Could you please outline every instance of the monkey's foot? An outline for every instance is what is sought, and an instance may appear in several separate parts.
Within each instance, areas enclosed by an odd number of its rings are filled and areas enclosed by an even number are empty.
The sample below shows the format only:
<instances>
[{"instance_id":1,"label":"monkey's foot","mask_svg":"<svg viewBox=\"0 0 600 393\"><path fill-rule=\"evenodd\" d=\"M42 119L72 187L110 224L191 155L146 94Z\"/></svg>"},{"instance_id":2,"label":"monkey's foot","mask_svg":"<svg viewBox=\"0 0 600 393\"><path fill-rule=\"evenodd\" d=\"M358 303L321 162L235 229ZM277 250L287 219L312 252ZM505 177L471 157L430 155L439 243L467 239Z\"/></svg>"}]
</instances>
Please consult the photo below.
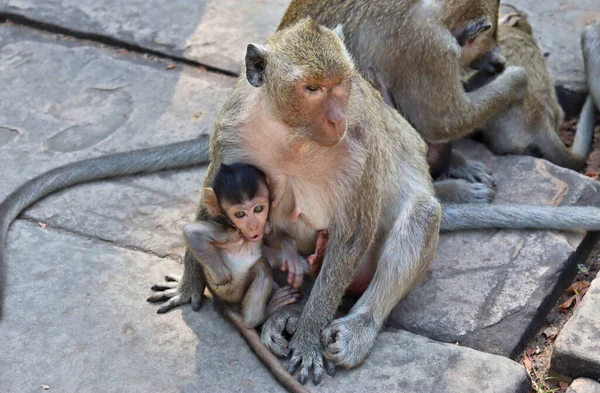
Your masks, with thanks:
<instances>
[{"instance_id":1,"label":"monkey's foot","mask_svg":"<svg viewBox=\"0 0 600 393\"><path fill-rule=\"evenodd\" d=\"M165 283L154 284L151 289L158 292L147 298L147 301L153 303L167 300L161 305L157 311L160 314L165 313L171 309L191 302L193 310L199 310L202 303L202 292L191 289L183 290L179 284L180 280L178 277L171 275L167 275L165 278Z\"/></svg>"},{"instance_id":2,"label":"monkey's foot","mask_svg":"<svg viewBox=\"0 0 600 393\"><path fill-rule=\"evenodd\" d=\"M495 184L491 170L484 164L478 161L468 160L454 160L451 164L447 171L441 178L442 179L446 178L463 179L472 183L481 183L494 190Z\"/></svg>"},{"instance_id":3,"label":"monkey's foot","mask_svg":"<svg viewBox=\"0 0 600 393\"><path fill-rule=\"evenodd\" d=\"M324 368L330 376L335 376L335 368L332 363L325 359L322 347L318 340L314 340L298 331L293 337L289 344L289 348L292 355L288 364L288 370L292 375L299 369L298 381L302 384L305 384L312 374L313 384L318 385L321 381Z\"/></svg>"},{"instance_id":4,"label":"monkey's foot","mask_svg":"<svg viewBox=\"0 0 600 393\"><path fill-rule=\"evenodd\" d=\"M297 306L283 306L274 312L263 325L261 329L261 340L265 346L271 350L276 356L285 357L289 355L288 341L284 336L284 332L290 335L295 333L301 313L301 308Z\"/></svg>"},{"instance_id":5,"label":"monkey's foot","mask_svg":"<svg viewBox=\"0 0 600 393\"><path fill-rule=\"evenodd\" d=\"M434 182L434 187L436 196L442 203L446 204L451 203L455 204L476 203L490 203L493 199L495 195L495 190L482 183L471 183L462 179L448 179Z\"/></svg>"},{"instance_id":6,"label":"monkey's foot","mask_svg":"<svg viewBox=\"0 0 600 393\"><path fill-rule=\"evenodd\" d=\"M323 330L321 338L325 349L325 355L327 359L340 366L347 368L351 368L357 366L364 360L374 344L379 331L379 327L376 323L373 317L362 314L350 314L345 317L335 320L331 323Z\"/></svg>"}]
</instances>

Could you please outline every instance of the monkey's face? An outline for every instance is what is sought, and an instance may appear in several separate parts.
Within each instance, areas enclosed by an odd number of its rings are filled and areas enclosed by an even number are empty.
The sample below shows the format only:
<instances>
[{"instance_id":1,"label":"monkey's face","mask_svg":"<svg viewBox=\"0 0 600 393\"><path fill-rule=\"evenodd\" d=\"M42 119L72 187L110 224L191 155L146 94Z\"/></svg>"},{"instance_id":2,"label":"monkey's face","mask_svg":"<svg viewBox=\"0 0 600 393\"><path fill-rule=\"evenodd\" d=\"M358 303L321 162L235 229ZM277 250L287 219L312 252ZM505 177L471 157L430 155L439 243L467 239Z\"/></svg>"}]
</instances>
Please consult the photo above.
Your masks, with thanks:
<instances>
[{"instance_id":1,"label":"monkey's face","mask_svg":"<svg viewBox=\"0 0 600 393\"><path fill-rule=\"evenodd\" d=\"M238 204L232 204L226 201L222 201L221 205L224 212L233 224L238 228L241 233L247 240L255 242L262 240L265 226L268 217L269 209L269 191L266 185L261 183L255 197Z\"/></svg>"},{"instance_id":2,"label":"monkey's face","mask_svg":"<svg viewBox=\"0 0 600 393\"><path fill-rule=\"evenodd\" d=\"M324 147L333 147L345 136L347 125L347 109L351 85L348 79L338 78L301 78L292 85L289 92L290 98L282 102L285 106L281 112L282 119L286 124L295 129L299 136L303 136Z\"/></svg>"},{"instance_id":3,"label":"monkey's face","mask_svg":"<svg viewBox=\"0 0 600 393\"><path fill-rule=\"evenodd\" d=\"M352 85L351 81L355 72L354 65L341 39L341 32L331 30L319 25L311 19L305 18L288 28L275 33L267 42L266 46L249 45L246 56L246 76L251 85L262 88L261 94L265 102L269 103L271 113L288 126L294 137L306 138L322 146L329 147L336 145L345 136L347 125L347 109Z\"/></svg>"}]
</instances>

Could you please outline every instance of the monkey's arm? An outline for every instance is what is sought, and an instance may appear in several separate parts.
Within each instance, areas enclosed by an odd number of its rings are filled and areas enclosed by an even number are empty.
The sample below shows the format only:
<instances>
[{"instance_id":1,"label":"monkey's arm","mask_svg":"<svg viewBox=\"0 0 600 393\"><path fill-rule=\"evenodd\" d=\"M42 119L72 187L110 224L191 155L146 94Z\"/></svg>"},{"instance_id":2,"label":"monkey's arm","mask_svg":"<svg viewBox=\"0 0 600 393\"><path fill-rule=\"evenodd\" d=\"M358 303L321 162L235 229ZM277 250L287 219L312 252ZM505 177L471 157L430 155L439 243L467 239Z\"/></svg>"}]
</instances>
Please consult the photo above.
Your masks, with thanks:
<instances>
[{"instance_id":1,"label":"monkey's arm","mask_svg":"<svg viewBox=\"0 0 600 393\"><path fill-rule=\"evenodd\" d=\"M184 230L186 240L189 248L202 266L203 267L205 276L209 283L216 286L225 284L231 281L232 278L231 273L222 259L222 252L227 252L219 249L226 247L228 243L231 243L242 239L237 234L224 228L220 224L209 221L198 221L194 223L187 225Z\"/></svg>"},{"instance_id":2,"label":"monkey's arm","mask_svg":"<svg viewBox=\"0 0 600 393\"><path fill-rule=\"evenodd\" d=\"M335 368L328 362L324 361L321 339L321 331L333 318L344 293L352 281L358 266L374 238L381 210L381 198L375 190L379 190L376 177L367 175L365 171L341 211L334 212L333 217L340 215L352 218L346 221L334 219L329 232L329 237L323 265L299 320L298 327L288 346L293 353L288 368L291 372L300 366L299 381L303 384L309 377L312 369L314 383L318 383L321 379L324 365L328 374L333 374ZM374 163L368 162L367 167L373 169ZM369 200L368 204L362 203Z\"/></svg>"}]
</instances>

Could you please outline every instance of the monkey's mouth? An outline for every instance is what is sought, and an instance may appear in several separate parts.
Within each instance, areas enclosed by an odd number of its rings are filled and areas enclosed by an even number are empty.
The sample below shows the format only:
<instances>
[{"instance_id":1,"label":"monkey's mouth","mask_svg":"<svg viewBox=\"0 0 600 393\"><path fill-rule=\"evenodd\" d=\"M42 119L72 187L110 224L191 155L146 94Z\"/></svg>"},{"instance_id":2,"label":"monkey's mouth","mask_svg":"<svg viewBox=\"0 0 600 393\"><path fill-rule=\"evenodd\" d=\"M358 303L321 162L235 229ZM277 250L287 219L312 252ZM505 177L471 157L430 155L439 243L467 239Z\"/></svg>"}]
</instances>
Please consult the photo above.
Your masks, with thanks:
<instances>
[{"instance_id":1,"label":"monkey's mouth","mask_svg":"<svg viewBox=\"0 0 600 393\"><path fill-rule=\"evenodd\" d=\"M247 239L253 242L257 242L261 240L262 238L262 234L258 234L254 236L253 236Z\"/></svg>"}]
</instances>

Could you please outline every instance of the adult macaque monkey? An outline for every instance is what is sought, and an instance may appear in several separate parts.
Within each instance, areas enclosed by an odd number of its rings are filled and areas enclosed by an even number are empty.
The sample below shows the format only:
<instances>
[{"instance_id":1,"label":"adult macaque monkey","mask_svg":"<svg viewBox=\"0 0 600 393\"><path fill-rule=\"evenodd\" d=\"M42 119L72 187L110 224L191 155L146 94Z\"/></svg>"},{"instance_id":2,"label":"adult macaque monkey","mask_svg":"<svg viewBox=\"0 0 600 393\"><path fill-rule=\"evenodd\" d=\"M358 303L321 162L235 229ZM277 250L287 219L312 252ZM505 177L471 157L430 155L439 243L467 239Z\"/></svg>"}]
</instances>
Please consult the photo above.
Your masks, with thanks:
<instances>
[{"instance_id":1,"label":"adult macaque monkey","mask_svg":"<svg viewBox=\"0 0 600 393\"><path fill-rule=\"evenodd\" d=\"M296 239L299 250L306 255L313 252L317 230L328 229L328 238L325 259L289 345L281 334L297 316L290 307L283 307L267 320L262 331L263 342L278 353L283 350L291 352L290 368L300 367L299 381L305 382L312 371L314 382L320 381L324 367L333 374L332 363L348 367L356 366L365 358L389 312L427 269L437 246L441 208L433 192L425 158L425 144L412 127L394 110L385 104L375 89L359 75L339 36L309 19L304 19L294 26L276 33L264 45L249 45L246 56L247 74L240 79L217 120L212 137L211 162L204 182L209 185L220 162L243 161L259 167L273 181L272 191L275 195L270 220L275 229L284 231ZM346 317L332 321L343 294L353 281L355 273L361 264L373 266L373 277L368 288ZM203 289L197 264L188 251L178 302L199 300ZM299 207L302 218L294 222L290 216ZM207 214L203 204L199 211L200 219Z\"/></svg>"},{"instance_id":2,"label":"adult macaque monkey","mask_svg":"<svg viewBox=\"0 0 600 393\"><path fill-rule=\"evenodd\" d=\"M354 367L364 360L389 312L425 272L437 248L440 207L434 195L425 157L425 143L398 112L386 104L373 87L360 76L343 44L340 31L332 32L307 18L279 31L268 39L266 45L248 45L246 57L246 75L239 80L219 116L212 137L211 161L204 185L211 184L215 169L220 163L240 160L257 166L273 181L274 199L270 222L296 239L300 252L308 256L314 249L316 230L328 228L329 237L322 268L301 316L294 306L282 307L264 323L261 335L262 341L278 355L291 352L290 370L300 367L299 380L305 382L312 372L313 381L319 382L324 368L333 375L333 366ZM567 228L600 229L600 212L593 208L563 208L481 205L447 206L444 216L444 229L455 229L468 227ZM191 301L193 308L199 308L204 285L198 264L189 251L185 257L184 274L177 293L172 293L169 308ZM347 316L331 321L344 291L364 282L363 294ZM289 215L298 209L304 219L295 222ZM206 207L201 203L198 213L199 219L207 216ZM295 332L289 344L282 334L285 330Z\"/></svg>"},{"instance_id":3,"label":"adult macaque monkey","mask_svg":"<svg viewBox=\"0 0 600 393\"><path fill-rule=\"evenodd\" d=\"M600 79L598 70L600 55L596 47L594 54L593 27L587 28L582 36L582 47L586 64L590 92L581 114L573 144L569 150L559 138L558 132L563 121L564 115L556 97L553 81L549 73L545 59L533 35L532 29L524 14L510 6L512 12L500 15L498 33L498 44L506 58L508 65L521 66L526 70L528 78L527 94L522 102L517 103L486 121L480 128L483 140L495 154L530 154L542 157L560 166L580 171L584 167L592 146L594 126L598 111L594 102L593 87L600 85ZM482 71L473 76L468 82L466 88L472 90L494 78L495 74Z\"/></svg>"},{"instance_id":4,"label":"adult macaque monkey","mask_svg":"<svg viewBox=\"0 0 600 393\"><path fill-rule=\"evenodd\" d=\"M358 70L370 81L367 70L372 69L380 78L398 110L423 137L429 143L445 142L465 136L486 120L522 99L525 93L526 77L524 70L518 67L509 67L493 82L475 91L466 93L460 80L466 66L491 70L502 70L504 60L495 47L496 24L498 12L498 0L350 0L340 1L318 0L293 0L279 26L279 30L310 14L318 22L332 28L339 24L343 26L346 46L355 60ZM480 182L492 189L493 181L490 172L483 164L465 160L462 156L445 152L439 154L449 162L449 168L433 168L448 177L466 179L472 182ZM482 199L476 196L472 202Z\"/></svg>"}]
</instances>

